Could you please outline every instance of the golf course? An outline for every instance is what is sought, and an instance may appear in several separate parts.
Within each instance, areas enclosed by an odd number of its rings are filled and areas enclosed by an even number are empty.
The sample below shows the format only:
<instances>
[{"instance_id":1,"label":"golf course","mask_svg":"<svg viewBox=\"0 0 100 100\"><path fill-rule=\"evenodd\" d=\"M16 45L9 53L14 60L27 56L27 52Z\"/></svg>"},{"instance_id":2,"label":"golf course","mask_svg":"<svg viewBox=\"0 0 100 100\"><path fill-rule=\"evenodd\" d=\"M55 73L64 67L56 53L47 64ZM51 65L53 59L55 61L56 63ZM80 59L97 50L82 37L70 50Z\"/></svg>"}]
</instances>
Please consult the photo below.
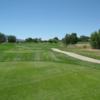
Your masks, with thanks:
<instances>
[{"instance_id":1,"label":"golf course","mask_svg":"<svg viewBox=\"0 0 100 100\"><path fill-rule=\"evenodd\" d=\"M100 0L0 0L0 59L0 100L100 100L100 12Z\"/></svg>"},{"instance_id":2,"label":"golf course","mask_svg":"<svg viewBox=\"0 0 100 100\"><path fill-rule=\"evenodd\" d=\"M92 63L86 61L82 61L58 52L52 51L51 48L56 48L68 51L68 50L77 53L82 54L86 56L100 59L100 54L97 58L96 56L96 52L99 54L98 52L100 52L100 51L90 51L86 50L86 52L82 53L82 48L79 53L77 49L70 49L63 46L62 43L7 43L5 44L1 44L0 47L0 100L100 100L100 64ZM89 54L89 55L86 54L90 53Z\"/></svg>"}]
</instances>

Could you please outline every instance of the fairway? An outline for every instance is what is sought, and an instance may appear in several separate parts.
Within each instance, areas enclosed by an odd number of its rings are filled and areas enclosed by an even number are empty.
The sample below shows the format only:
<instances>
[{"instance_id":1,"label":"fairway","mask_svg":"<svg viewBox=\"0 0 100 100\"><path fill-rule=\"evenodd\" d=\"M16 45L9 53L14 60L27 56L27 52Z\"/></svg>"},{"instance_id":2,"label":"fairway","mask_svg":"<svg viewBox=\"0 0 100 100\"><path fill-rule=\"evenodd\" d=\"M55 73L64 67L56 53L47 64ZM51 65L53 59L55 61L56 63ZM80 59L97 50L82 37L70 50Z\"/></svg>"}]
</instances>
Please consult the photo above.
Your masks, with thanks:
<instances>
[{"instance_id":1,"label":"fairway","mask_svg":"<svg viewBox=\"0 0 100 100\"><path fill-rule=\"evenodd\" d=\"M63 48L61 43L56 43L28 43L20 43L18 44L1 44L0 47L0 100L100 100L100 64L95 64L79 60L76 59L63 54L57 53L52 51L51 48Z\"/></svg>"}]
</instances>

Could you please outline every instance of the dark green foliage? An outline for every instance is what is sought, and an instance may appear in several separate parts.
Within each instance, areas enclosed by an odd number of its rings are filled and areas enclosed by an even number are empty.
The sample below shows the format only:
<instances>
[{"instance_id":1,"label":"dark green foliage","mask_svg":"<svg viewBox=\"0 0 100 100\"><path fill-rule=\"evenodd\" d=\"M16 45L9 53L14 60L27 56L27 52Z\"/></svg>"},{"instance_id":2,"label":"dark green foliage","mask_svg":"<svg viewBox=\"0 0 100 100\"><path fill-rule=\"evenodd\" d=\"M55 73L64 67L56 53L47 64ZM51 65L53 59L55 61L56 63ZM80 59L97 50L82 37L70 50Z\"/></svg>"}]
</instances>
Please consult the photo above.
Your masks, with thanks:
<instances>
[{"instance_id":1,"label":"dark green foliage","mask_svg":"<svg viewBox=\"0 0 100 100\"><path fill-rule=\"evenodd\" d=\"M56 37L52 39L47 40L49 41L47 42L54 43L58 43L59 41L58 37Z\"/></svg>"},{"instance_id":2,"label":"dark green foliage","mask_svg":"<svg viewBox=\"0 0 100 100\"><path fill-rule=\"evenodd\" d=\"M53 40L51 39L48 40L49 43L53 43Z\"/></svg>"},{"instance_id":3,"label":"dark green foliage","mask_svg":"<svg viewBox=\"0 0 100 100\"><path fill-rule=\"evenodd\" d=\"M15 43L16 41L16 36L11 35L9 36L8 37L8 42L11 43Z\"/></svg>"},{"instance_id":4,"label":"dark green foliage","mask_svg":"<svg viewBox=\"0 0 100 100\"><path fill-rule=\"evenodd\" d=\"M25 42L33 42L33 40L30 36L29 38L25 39Z\"/></svg>"},{"instance_id":5,"label":"dark green foliage","mask_svg":"<svg viewBox=\"0 0 100 100\"><path fill-rule=\"evenodd\" d=\"M2 33L0 31L0 43L6 42L6 36Z\"/></svg>"},{"instance_id":6,"label":"dark green foliage","mask_svg":"<svg viewBox=\"0 0 100 100\"><path fill-rule=\"evenodd\" d=\"M54 40L59 41L59 38L58 37L54 37Z\"/></svg>"},{"instance_id":7,"label":"dark green foliage","mask_svg":"<svg viewBox=\"0 0 100 100\"><path fill-rule=\"evenodd\" d=\"M76 44L78 41L77 34L75 33L71 33L73 34L66 34L65 38L63 39L63 43L67 44L65 45L72 44Z\"/></svg>"},{"instance_id":8,"label":"dark green foliage","mask_svg":"<svg viewBox=\"0 0 100 100\"><path fill-rule=\"evenodd\" d=\"M92 48L96 49L100 49L100 30L97 32L95 32L91 34L90 43L92 47Z\"/></svg>"},{"instance_id":9,"label":"dark green foliage","mask_svg":"<svg viewBox=\"0 0 100 100\"><path fill-rule=\"evenodd\" d=\"M35 38L34 37L33 42L38 43L38 42L42 42L42 39L40 38Z\"/></svg>"},{"instance_id":10,"label":"dark green foliage","mask_svg":"<svg viewBox=\"0 0 100 100\"><path fill-rule=\"evenodd\" d=\"M67 45L70 44L70 34L66 34L65 38L63 39L63 43Z\"/></svg>"},{"instance_id":11,"label":"dark green foliage","mask_svg":"<svg viewBox=\"0 0 100 100\"><path fill-rule=\"evenodd\" d=\"M89 40L89 36L88 36L83 35L79 37L79 41L82 42L88 42Z\"/></svg>"},{"instance_id":12,"label":"dark green foliage","mask_svg":"<svg viewBox=\"0 0 100 100\"><path fill-rule=\"evenodd\" d=\"M25 39L25 42L34 42L35 43L42 42L42 39L40 38L34 38L28 37L30 38Z\"/></svg>"},{"instance_id":13,"label":"dark green foliage","mask_svg":"<svg viewBox=\"0 0 100 100\"><path fill-rule=\"evenodd\" d=\"M70 44L76 44L78 41L77 34L76 33L72 33L70 36Z\"/></svg>"},{"instance_id":14,"label":"dark green foliage","mask_svg":"<svg viewBox=\"0 0 100 100\"><path fill-rule=\"evenodd\" d=\"M59 42L59 38L58 37L54 37L53 40L54 43L58 43Z\"/></svg>"}]
</instances>

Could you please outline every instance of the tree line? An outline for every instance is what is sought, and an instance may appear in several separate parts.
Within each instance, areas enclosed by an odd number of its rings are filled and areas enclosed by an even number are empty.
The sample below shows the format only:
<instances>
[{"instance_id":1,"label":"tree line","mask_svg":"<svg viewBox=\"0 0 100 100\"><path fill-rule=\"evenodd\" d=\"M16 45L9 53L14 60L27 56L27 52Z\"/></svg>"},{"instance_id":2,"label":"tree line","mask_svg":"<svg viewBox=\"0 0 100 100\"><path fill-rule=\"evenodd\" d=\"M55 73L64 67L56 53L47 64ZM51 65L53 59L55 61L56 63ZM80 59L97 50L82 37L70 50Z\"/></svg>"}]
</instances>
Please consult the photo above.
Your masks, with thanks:
<instances>
[{"instance_id":1,"label":"tree line","mask_svg":"<svg viewBox=\"0 0 100 100\"><path fill-rule=\"evenodd\" d=\"M57 37L55 37L51 39L47 40L43 40L40 38L30 38L32 37L27 38L24 40L23 41L16 38L16 36L12 35L7 36L3 33L0 32L0 43L9 42L9 43L24 42L30 42L39 43L40 41L40 43L44 42L55 43L59 43L57 42L61 41L65 44L68 45L73 44L77 44L79 42L90 42L90 43L92 47L92 48L96 49L100 49L100 30L94 32L90 35L92 36L87 36L83 35L79 37L78 38L77 33L66 34L64 38L61 40Z\"/></svg>"},{"instance_id":2,"label":"tree line","mask_svg":"<svg viewBox=\"0 0 100 100\"><path fill-rule=\"evenodd\" d=\"M77 34L77 33L66 34L64 38L62 39L63 43L67 45L72 44L76 44L78 42L89 42L92 48L95 49L100 49L100 30L94 32L89 36L91 37L87 36L82 36L78 37Z\"/></svg>"},{"instance_id":3,"label":"tree line","mask_svg":"<svg viewBox=\"0 0 100 100\"><path fill-rule=\"evenodd\" d=\"M28 37L30 38L26 38L25 41L26 42L34 42L35 43L42 42L40 43L45 42L54 43L58 43L59 42L59 38L57 37L55 37L51 39L47 40L43 40L40 38L34 38Z\"/></svg>"},{"instance_id":4,"label":"tree line","mask_svg":"<svg viewBox=\"0 0 100 100\"><path fill-rule=\"evenodd\" d=\"M33 43L44 42L55 43L59 43L57 42L62 41L57 37L55 37L51 39L45 40L40 39L42 38L35 38L29 37L24 40L18 39L15 37L17 36L11 35L8 36L3 33L0 32L0 43L9 42L9 43L22 42L35 42ZM71 44L76 44L78 42L88 42L89 38L88 36L83 36L77 37L77 34L75 33L71 33L73 34L66 34L66 36L62 39L63 43L68 44L66 45Z\"/></svg>"},{"instance_id":5,"label":"tree line","mask_svg":"<svg viewBox=\"0 0 100 100\"><path fill-rule=\"evenodd\" d=\"M51 39L47 40L43 40L40 38L34 38L30 37L25 39L26 40L17 39L16 36L12 35L10 35L8 36L3 33L0 32L0 43L6 43L4 42L13 43L25 42L29 42L30 44L30 42L39 43L47 42L52 43L58 43L59 42L59 38L57 37L55 37Z\"/></svg>"}]
</instances>

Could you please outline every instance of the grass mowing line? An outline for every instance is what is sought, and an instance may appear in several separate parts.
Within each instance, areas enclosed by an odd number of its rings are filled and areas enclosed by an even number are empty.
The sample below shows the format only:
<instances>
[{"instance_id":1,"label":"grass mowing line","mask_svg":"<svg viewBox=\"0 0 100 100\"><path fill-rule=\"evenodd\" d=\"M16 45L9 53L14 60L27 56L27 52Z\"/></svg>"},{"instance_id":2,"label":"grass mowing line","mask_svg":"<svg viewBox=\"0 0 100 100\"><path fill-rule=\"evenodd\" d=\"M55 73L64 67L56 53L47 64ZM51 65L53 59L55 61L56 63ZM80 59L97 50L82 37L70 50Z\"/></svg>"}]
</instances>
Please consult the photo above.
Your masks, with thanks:
<instances>
[{"instance_id":1,"label":"grass mowing line","mask_svg":"<svg viewBox=\"0 0 100 100\"><path fill-rule=\"evenodd\" d=\"M59 59L55 54L55 53L51 51L50 54L51 58L55 61L59 61Z\"/></svg>"},{"instance_id":2,"label":"grass mowing line","mask_svg":"<svg viewBox=\"0 0 100 100\"><path fill-rule=\"evenodd\" d=\"M60 75L64 74L65 72L66 74L70 74L73 73L73 75L76 75L79 74L78 72L82 71L83 72L85 69L84 67L77 66L76 68L73 68L73 67L69 67L70 65L66 65L66 68L65 67L60 68L60 67L52 67L53 68L52 71L54 72L52 74L48 74L45 76L42 75L43 73L38 77L35 78L35 80L34 80L34 76L33 79L34 81L32 81L33 83L38 81L41 81L41 78L42 80L45 80L50 78L51 79L51 78L56 76L58 77ZM89 78L91 78L91 79L96 79L91 77L91 73L89 73L87 74ZM86 73L89 71L91 72L90 70L90 68L87 68ZM46 70L47 71L46 74L48 71L49 70L49 73L52 72L50 70L51 69L49 66L50 69ZM25 82L25 85L27 83L27 84L30 83L27 79L27 82ZM15 82L16 81L16 79L12 79L15 80L15 81L12 81L12 82ZM19 81L17 80L18 83L19 84L19 82L21 82L21 80ZM69 72L68 73L66 73L66 71L68 71L69 70ZM21 83L21 84L24 84L24 83ZM61 64L62 66L63 64ZM38 68L39 70L40 68ZM57 68L59 68L59 70ZM74 65L73 66L75 67ZM44 72L45 72L45 69ZM74 73L76 73L74 74ZM41 76L42 75L42 77ZM1 85L1 83L0 84ZM71 65L72 66L72 65ZM27 67L28 68L28 67ZM93 70L93 69L92 69ZM13 71L13 70L12 70ZM42 70L41 70L42 71ZM97 70L98 71L98 70ZM94 72L94 71L93 72ZM10 72L9 72L10 73ZM97 72L96 72L97 73ZM48 76L49 75L49 76ZM30 80L30 79L29 79Z\"/></svg>"},{"instance_id":3,"label":"grass mowing line","mask_svg":"<svg viewBox=\"0 0 100 100\"><path fill-rule=\"evenodd\" d=\"M86 96L86 91L89 95L88 91L89 92L91 93L91 89L90 91L91 87L94 91L94 89L95 88L97 90L96 86L93 88L92 85L94 85L98 83L99 85L99 82L98 82L93 79L92 80L84 76L88 75L85 73L83 73L76 69L76 68L73 64L72 69L73 70L73 68L77 70L76 71L80 72L78 75L76 74L72 71L71 74L70 72L69 70L67 71L66 72L65 70L65 75L56 77L54 75L52 78L37 82L33 84L32 82L31 84L29 80L29 84L26 84L23 83L24 85L14 87L10 87L11 89L15 89L14 91L19 88L22 93L23 88L26 89L32 89L32 91L30 92L29 91L30 90L25 90L23 91L27 91L29 92L29 94L26 95L27 96L31 96L29 95L31 93L33 92L35 95L36 97L37 95L36 99L35 98L34 96L33 99L37 100L44 100L37 97L39 96L40 97L39 95L42 93L44 94L44 90L46 93L43 97L43 99L46 95L47 96L46 98L48 100L50 100L51 96L52 95L52 97L53 99L54 97L57 98L54 96L58 96L57 93L58 95L59 93L59 98L63 100L66 100L69 96L69 99L67 100L74 100L76 96L76 98L79 100L81 99L81 100L85 100L81 98L82 95L83 97L84 92ZM62 66L57 67L60 64L56 65L57 68L57 69L61 67ZM93 100L93 98L94 94L92 94L91 100ZM66 67L68 66L64 64L65 65L64 68L66 68L66 70L68 69ZM4 90L9 90L9 88L5 88ZM47 97L48 93L50 93L51 95L48 96ZM88 70L84 68L84 71L86 71ZM65 96L66 99L62 98ZM81 97L78 99L77 96ZM99 81L99 76L97 78ZM36 87L37 93L35 90ZM88 89L86 88L90 89L87 91L86 90ZM87 97L85 98L89 98L91 97ZM96 83L91 82L93 81ZM51 93L56 92L53 94ZM79 68L81 68L80 65ZM83 71L82 68L81 71ZM63 73L64 72L60 73L63 74ZM45 76L47 76L46 73ZM72 96L73 98L73 99L71 98ZM70 69L70 64L69 67ZM91 72L90 69L89 71ZM70 73L70 74L69 74L67 73ZM57 75L59 75L58 73ZM44 76L43 78L45 78ZM27 83L27 81L25 82ZM97 94L96 96L98 96ZM26 100L28 100L27 98ZM93 72L94 74L94 71ZM83 75L80 75L81 74ZM90 85L92 86L89 86Z\"/></svg>"},{"instance_id":4,"label":"grass mowing line","mask_svg":"<svg viewBox=\"0 0 100 100\"><path fill-rule=\"evenodd\" d=\"M1 87L2 85L7 85L8 86L3 88L3 87L0 88L0 90L4 89L4 88L17 87L17 86L28 85L30 84L38 83L38 82L45 81L45 80L53 79L53 78L61 77L61 76L63 77L64 76L66 75L66 73L55 73L55 74L51 75L48 76L48 77L46 76L46 77L41 77L41 79L35 79L35 80L34 79L30 81L30 78L29 81L27 80L27 82L20 83L21 81L15 81L16 82L18 83L16 85L13 84L13 85L8 85L8 83L7 84L0 84ZM54 76L53 75L54 75ZM13 82L14 82L14 81Z\"/></svg>"},{"instance_id":5,"label":"grass mowing line","mask_svg":"<svg viewBox=\"0 0 100 100\"><path fill-rule=\"evenodd\" d=\"M100 90L100 78L99 80L100 74L100 69L98 64L92 64L88 62L82 61L76 59L57 52L51 51L50 47L58 48L57 44L26 44L22 43L24 44L16 44L16 46L23 46L28 47L28 48L24 48L18 47L19 48L13 47L8 50L21 51L21 53L6 53L2 54L0 60L4 54L5 55L6 55L2 62L0 62L0 100L100 100L100 94L99 96ZM28 49L28 53L22 53L24 52ZM30 49L31 50L33 50L33 53L30 53ZM16 59L17 57L21 59Z\"/></svg>"}]
</instances>

